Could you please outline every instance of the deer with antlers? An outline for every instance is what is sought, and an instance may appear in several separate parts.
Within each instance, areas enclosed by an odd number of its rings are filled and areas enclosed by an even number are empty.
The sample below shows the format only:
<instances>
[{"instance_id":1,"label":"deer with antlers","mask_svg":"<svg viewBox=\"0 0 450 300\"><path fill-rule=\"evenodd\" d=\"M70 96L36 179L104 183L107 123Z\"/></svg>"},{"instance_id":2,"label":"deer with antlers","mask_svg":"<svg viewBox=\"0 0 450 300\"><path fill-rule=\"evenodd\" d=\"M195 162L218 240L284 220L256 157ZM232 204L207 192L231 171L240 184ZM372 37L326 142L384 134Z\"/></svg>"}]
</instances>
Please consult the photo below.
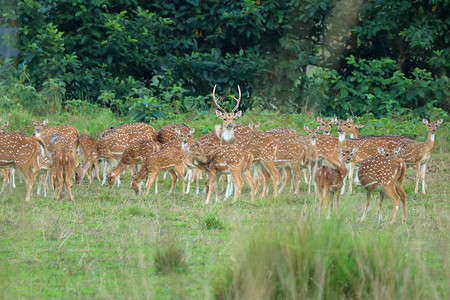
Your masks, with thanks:
<instances>
[{"instance_id":1,"label":"deer with antlers","mask_svg":"<svg viewBox=\"0 0 450 300\"><path fill-rule=\"evenodd\" d=\"M320 206L319 210L321 211L324 205L326 206L327 204L328 195L330 194L330 206L329 204L327 219L330 219L331 211L333 206L333 202L334 194L336 194L336 209L339 210L339 201L341 190L345 182L345 178L346 178L352 157L356 152L358 148L354 148L351 150L342 150L338 145L337 149L341 156L342 156L343 162L341 165L336 168L331 168L324 166L321 167L316 171L314 179L315 185L315 190L319 197L320 201Z\"/></svg>"},{"instance_id":2,"label":"deer with antlers","mask_svg":"<svg viewBox=\"0 0 450 300\"><path fill-rule=\"evenodd\" d=\"M26 195L25 199L27 202L31 199L33 182L36 177L39 168L38 155L39 150L44 157L46 150L46 146L43 140L39 137L28 137L19 133L13 133L5 132L0 134L0 168L10 167L13 166L18 169L26 181Z\"/></svg>"},{"instance_id":3,"label":"deer with antlers","mask_svg":"<svg viewBox=\"0 0 450 300\"><path fill-rule=\"evenodd\" d=\"M416 174L415 189L415 194L418 194L420 180L422 184L422 193L425 194L426 192L425 176L427 163L430 161L431 155L431 151L434 145L435 138L435 134L439 126L443 123L443 119L441 119L436 122L430 122L423 118L423 123L427 126L428 130L428 134L426 142L420 142L407 139L401 140L399 144L400 149L399 153L399 157L404 160L407 165L415 165L417 170Z\"/></svg>"},{"instance_id":4,"label":"deer with antlers","mask_svg":"<svg viewBox=\"0 0 450 300\"><path fill-rule=\"evenodd\" d=\"M366 190L367 197L366 204L361 221L365 221L370 202L371 193L374 191L380 191L379 212L379 220L381 221L382 218L381 213L382 204L385 192L394 203L394 209L391 224L395 222L401 200L403 207L402 221L406 223L406 194L403 188L403 183L406 170L406 165L404 161L398 158L398 152L387 152L381 147L377 149L380 154L378 157L374 157L363 160L360 165L357 172L357 180Z\"/></svg>"},{"instance_id":5,"label":"deer with antlers","mask_svg":"<svg viewBox=\"0 0 450 300\"><path fill-rule=\"evenodd\" d=\"M215 96L216 85L214 87L212 96L218 110L216 110L216 116L224 121L223 122L222 127L216 130L220 140L223 145L234 144L243 150L251 152L253 156L255 168L264 176L264 186L262 196L264 197L268 189L268 182L270 177L273 187L273 195L277 197L278 189L278 171L275 165L276 155L278 145L276 138L265 132L257 131L252 131L240 134L234 132L235 120L237 119L242 115L242 111L237 111L241 100L241 91L238 85L239 97L234 99L237 103L230 113L229 113L219 105L218 100Z\"/></svg>"}]
</instances>

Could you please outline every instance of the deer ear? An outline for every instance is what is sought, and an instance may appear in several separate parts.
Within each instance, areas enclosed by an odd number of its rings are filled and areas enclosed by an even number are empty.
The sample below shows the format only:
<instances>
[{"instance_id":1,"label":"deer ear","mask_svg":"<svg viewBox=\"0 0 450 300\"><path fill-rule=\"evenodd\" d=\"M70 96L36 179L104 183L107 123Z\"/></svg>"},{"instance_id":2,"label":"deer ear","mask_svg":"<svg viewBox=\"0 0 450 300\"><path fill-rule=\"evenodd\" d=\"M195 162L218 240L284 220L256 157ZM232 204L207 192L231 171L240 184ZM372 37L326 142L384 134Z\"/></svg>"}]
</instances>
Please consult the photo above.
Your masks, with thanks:
<instances>
[{"instance_id":1,"label":"deer ear","mask_svg":"<svg viewBox=\"0 0 450 300\"><path fill-rule=\"evenodd\" d=\"M437 121L437 125L439 126L443 123L443 119L441 119Z\"/></svg>"},{"instance_id":2,"label":"deer ear","mask_svg":"<svg viewBox=\"0 0 450 300\"><path fill-rule=\"evenodd\" d=\"M318 116L316 119L318 123L322 123L322 118Z\"/></svg>"},{"instance_id":3,"label":"deer ear","mask_svg":"<svg viewBox=\"0 0 450 300\"><path fill-rule=\"evenodd\" d=\"M33 124L36 125L37 121L36 119L32 119Z\"/></svg>"},{"instance_id":4,"label":"deer ear","mask_svg":"<svg viewBox=\"0 0 450 300\"><path fill-rule=\"evenodd\" d=\"M216 110L216 116L220 118L224 117L223 116L222 112L221 112L218 110Z\"/></svg>"},{"instance_id":5,"label":"deer ear","mask_svg":"<svg viewBox=\"0 0 450 300\"><path fill-rule=\"evenodd\" d=\"M239 119L237 118L241 117L242 113L242 111L238 111L235 115L234 119Z\"/></svg>"},{"instance_id":6,"label":"deer ear","mask_svg":"<svg viewBox=\"0 0 450 300\"><path fill-rule=\"evenodd\" d=\"M428 125L428 120L424 119L423 118L423 123L426 125Z\"/></svg>"},{"instance_id":7,"label":"deer ear","mask_svg":"<svg viewBox=\"0 0 450 300\"><path fill-rule=\"evenodd\" d=\"M311 129L309 127L305 125L304 128L305 131L309 131Z\"/></svg>"},{"instance_id":8,"label":"deer ear","mask_svg":"<svg viewBox=\"0 0 450 300\"><path fill-rule=\"evenodd\" d=\"M261 122L259 121L254 124L254 128L258 128L261 124Z\"/></svg>"},{"instance_id":9,"label":"deer ear","mask_svg":"<svg viewBox=\"0 0 450 300\"><path fill-rule=\"evenodd\" d=\"M338 122L338 120L336 116L335 116L331 118L331 122L334 124L337 124Z\"/></svg>"},{"instance_id":10,"label":"deer ear","mask_svg":"<svg viewBox=\"0 0 450 300\"><path fill-rule=\"evenodd\" d=\"M358 147L356 147L352 149L352 154L354 154L358 151Z\"/></svg>"},{"instance_id":11,"label":"deer ear","mask_svg":"<svg viewBox=\"0 0 450 300\"><path fill-rule=\"evenodd\" d=\"M356 128L360 129L365 127L365 125L363 124L358 124L357 123Z\"/></svg>"},{"instance_id":12,"label":"deer ear","mask_svg":"<svg viewBox=\"0 0 450 300\"><path fill-rule=\"evenodd\" d=\"M9 121L5 121L3 125L6 127L9 126Z\"/></svg>"},{"instance_id":13,"label":"deer ear","mask_svg":"<svg viewBox=\"0 0 450 300\"><path fill-rule=\"evenodd\" d=\"M190 134L193 135L195 131L195 128L191 128L190 130Z\"/></svg>"},{"instance_id":14,"label":"deer ear","mask_svg":"<svg viewBox=\"0 0 450 300\"><path fill-rule=\"evenodd\" d=\"M347 119L346 122L353 123L353 118L351 117Z\"/></svg>"},{"instance_id":15,"label":"deer ear","mask_svg":"<svg viewBox=\"0 0 450 300\"><path fill-rule=\"evenodd\" d=\"M385 152L384 148L380 147L378 147L378 153L382 155L386 154L385 153Z\"/></svg>"},{"instance_id":16,"label":"deer ear","mask_svg":"<svg viewBox=\"0 0 450 300\"><path fill-rule=\"evenodd\" d=\"M48 119L45 119L42 123L44 126L47 125L48 121Z\"/></svg>"},{"instance_id":17,"label":"deer ear","mask_svg":"<svg viewBox=\"0 0 450 300\"><path fill-rule=\"evenodd\" d=\"M339 146L335 147L337 148L338 152L343 153L344 152L342 148Z\"/></svg>"}]
</instances>

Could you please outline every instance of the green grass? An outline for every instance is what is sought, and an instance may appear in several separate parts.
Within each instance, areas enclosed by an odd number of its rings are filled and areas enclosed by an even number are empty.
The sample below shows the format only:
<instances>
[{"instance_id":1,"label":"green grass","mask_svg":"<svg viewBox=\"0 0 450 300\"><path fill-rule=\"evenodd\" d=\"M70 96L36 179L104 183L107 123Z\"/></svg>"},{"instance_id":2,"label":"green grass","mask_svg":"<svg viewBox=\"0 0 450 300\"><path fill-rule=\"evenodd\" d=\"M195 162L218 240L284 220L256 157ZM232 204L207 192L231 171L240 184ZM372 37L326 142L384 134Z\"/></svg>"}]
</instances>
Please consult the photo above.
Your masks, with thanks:
<instances>
[{"instance_id":1,"label":"green grass","mask_svg":"<svg viewBox=\"0 0 450 300\"><path fill-rule=\"evenodd\" d=\"M130 174L125 175L119 188L102 187L98 181L73 186L74 202L52 200L52 193L47 198L35 196L29 204L24 202L24 185L20 182L13 195L0 194L0 299L47 298L205 299L218 298L294 298L419 299L448 299L450 260L448 244L450 179L449 126L445 123L438 130L434 152L427 174L427 195L413 195L415 170L408 169L405 185L408 204L408 222L401 225L401 211L394 226L388 225L393 209L391 200L386 199L383 205L383 221L379 224L377 216L377 194L372 196L371 208L365 222L359 222L365 200L365 192L357 187L352 195L341 196L341 212L328 220L317 214L317 199L307 194L304 181L299 196L287 191L275 198L271 196L251 202L247 185L237 203L230 200L204 206L206 195L181 195L179 183L173 195L166 196L170 181L160 178L159 195L135 195L129 184ZM64 123L76 126L81 132L95 135L107 126L125 123L106 111L55 116L52 124ZM314 116L294 115L286 116L264 112L248 112L239 123L263 121L262 129L287 125L302 132L303 125L314 125ZM213 116L198 114L175 122L183 122L196 129L196 136L209 131L218 121ZM31 115L23 111L12 116L12 130L20 129L31 133ZM153 126L159 128L165 123L161 120Z\"/></svg>"},{"instance_id":2,"label":"green grass","mask_svg":"<svg viewBox=\"0 0 450 300\"><path fill-rule=\"evenodd\" d=\"M14 195L2 195L0 205L0 299L57 297L62 298L149 298L162 299L185 298L190 299L229 298L247 298L248 293L259 292L274 296L269 298L333 298L343 295L350 298L404 298L406 292L410 298L447 298L448 291L449 165L449 155L441 155L432 161L427 181L429 194L416 196L412 194L414 171L409 168L405 187L408 197L408 222L402 226L399 219L393 227L388 224L392 211L392 203L386 199L383 209L383 221L378 223L375 196L366 222L359 222L366 195L358 188L352 196L346 194L342 199L341 213L329 220L317 215L317 202L312 195L305 194L305 184L300 195L285 193L276 198L268 197L250 203L249 190L245 187L243 195L237 202L228 201L204 206L205 195L181 195L179 184L174 195L165 196L169 183L161 180L160 195L135 195L129 185L129 174L125 176L122 187L112 189L100 186L100 182L75 186L73 190L76 201L72 203L35 197L29 204L23 201L23 184L19 184ZM273 272L273 276L268 279L262 275ZM251 282L235 280L244 277ZM246 290L235 288L245 286Z\"/></svg>"}]
</instances>

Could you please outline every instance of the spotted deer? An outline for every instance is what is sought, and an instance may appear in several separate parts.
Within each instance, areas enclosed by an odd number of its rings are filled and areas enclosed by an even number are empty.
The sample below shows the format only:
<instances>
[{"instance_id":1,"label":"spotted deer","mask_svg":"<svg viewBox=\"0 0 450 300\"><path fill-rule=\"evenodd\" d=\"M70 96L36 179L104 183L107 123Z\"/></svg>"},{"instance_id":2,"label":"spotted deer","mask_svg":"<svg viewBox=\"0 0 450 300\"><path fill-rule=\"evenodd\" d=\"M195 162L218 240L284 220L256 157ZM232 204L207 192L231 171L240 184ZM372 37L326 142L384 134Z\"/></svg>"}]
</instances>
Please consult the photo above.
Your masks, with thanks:
<instances>
[{"instance_id":1,"label":"spotted deer","mask_svg":"<svg viewBox=\"0 0 450 300\"><path fill-rule=\"evenodd\" d=\"M27 202L31 200L33 183L37 175L39 167L38 156L38 152L39 150L44 157L46 150L46 145L40 137L28 137L19 133L14 133L4 132L0 134L0 168L10 167L14 167L19 170L19 173L25 178L26 184L26 194L25 199Z\"/></svg>"},{"instance_id":2,"label":"spotted deer","mask_svg":"<svg viewBox=\"0 0 450 300\"><path fill-rule=\"evenodd\" d=\"M307 146L302 139L299 139L299 134L290 130L280 130L276 129L271 131L265 131L276 138L278 145L276 155L275 164L277 168L286 170L286 177L277 193L281 193L289 181L293 178L292 174L293 172L296 176L295 188L294 193L298 193L301 179L301 170L307 165L307 157L308 151Z\"/></svg>"},{"instance_id":3,"label":"spotted deer","mask_svg":"<svg viewBox=\"0 0 450 300\"><path fill-rule=\"evenodd\" d=\"M33 119L34 129L33 135L38 137L49 136L56 134L64 135L69 138L72 144L77 150L78 146L78 139L80 135L78 130L74 127L67 125L57 125L44 128L48 123L48 119L46 119L41 122L37 121L38 120Z\"/></svg>"},{"instance_id":4,"label":"spotted deer","mask_svg":"<svg viewBox=\"0 0 450 300\"><path fill-rule=\"evenodd\" d=\"M184 178L185 172L184 163L185 157L180 149L166 148L152 154L146 158L141 167L132 181L132 187L138 195L140 192L140 183L145 177L149 176L146 189L146 195L148 195L151 187L157 178L159 173L162 171L169 171L172 177L172 183L167 195L171 194L178 179L180 179L182 183L182 193L184 196L185 188L185 183ZM155 194L157 194L158 190L155 190Z\"/></svg>"},{"instance_id":5,"label":"spotted deer","mask_svg":"<svg viewBox=\"0 0 450 300\"><path fill-rule=\"evenodd\" d=\"M218 100L215 96L216 85L214 87L212 96L218 110L216 110L216 116L224 121L220 128L216 128L216 132L222 145L234 144L241 149L252 153L255 167L258 171L258 173L264 176L264 185L262 193L262 197L264 197L268 189L268 182L270 177L273 187L273 195L277 197L278 191L279 174L275 164L277 148L278 146L276 138L265 132L257 131L251 131L240 134L235 132L234 128L236 119L237 119L242 115L242 111L237 111L241 100L241 91L238 85L239 97L234 99L237 103L230 113L225 110L219 105Z\"/></svg>"},{"instance_id":6,"label":"spotted deer","mask_svg":"<svg viewBox=\"0 0 450 300\"><path fill-rule=\"evenodd\" d=\"M148 139L154 140L152 139L154 132L155 134L155 129L151 126L147 124L142 122L138 122L138 123L125 124L114 127L110 127L101 132L99 136L99 139L113 132L120 131L136 130L140 130L144 132L148 135Z\"/></svg>"},{"instance_id":7,"label":"spotted deer","mask_svg":"<svg viewBox=\"0 0 450 300\"><path fill-rule=\"evenodd\" d=\"M170 124L163 127L155 131L155 132L152 136L152 140L160 143L161 147L163 147L163 145L175 140L182 138L182 136L180 135L187 134L193 134L193 130L186 125L181 123L177 123L179 124Z\"/></svg>"},{"instance_id":8,"label":"spotted deer","mask_svg":"<svg viewBox=\"0 0 450 300\"><path fill-rule=\"evenodd\" d=\"M330 203L328 208L328 212L327 219L330 218L331 212L333 206L333 202L334 194L336 194L336 206L337 212L339 209L339 201L341 190L345 183L345 178L346 178L352 157L357 151L357 148L353 148L352 150L342 150L338 145L337 149L339 153L343 159L343 163L336 168L331 168L324 166L321 167L316 171L314 179L315 185L315 190L320 200L320 206L319 210L322 211L322 208L327 205L327 200L330 193Z\"/></svg>"},{"instance_id":9,"label":"spotted deer","mask_svg":"<svg viewBox=\"0 0 450 300\"><path fill-rule=\"evenodd\" d=\"M327 121L322 119L321 117L317 117L317 121L320 125L320 128L323 133L323 135L330 135L332 127L332 125L334 125L338 123L337 117L332 117L331 120Z\"/></svg>"},{"instance_id":10,"label":"spotted deer","mask_svg":"<svg viewBox=\"0 0 450 300\"><path fill-rule=\"evenodd\" d=\"M426 168L427 164L430 160L431 156L431 152L434 145L435 138L435 134L438 127L443 123L443 119L441 119L436 122L430 122L423 118L423 122L428 128L428 134L426 142L420 142L407 139L401 140L399 144L400 149L399 153L399 157L404 160L407 165L415 165L416 169L415 194L418 194L419 186L420 180L422 184L422 193L425 194L426 192L426 186L425 182Z\"/></svg>"},{"instance_id":11,"label":"spotted deer","mask_svg":"<svg viewBox=\"0 0 450 300\"><path fill-rule=\"evenodd\" d=\"M136 141L148 139L148 135L141 130L128 129L128 130L113 131L113 132L98 139L96 149L89 153L85 153L83 159L75 171L75 180L78 185L81 182L86 172L94 161L102 160L105 162L104 165L102 185L103 185L107 182L108 165L115 166L116 162L116 158L120 158L127 147ZM121 179L117 178L119 185Z\"/></svg>"},{"instance_id":12,"label":"spotted deer","mask_svg":"<svg viewBox=\"0 0 450 300\"><path fill-rule=\"evenodd\" d=\"M84 156L89 155L89 153L96 152L97 146L97 140L93 137L89 135L85 134L79 136L79 146L81 150L81 154ZM101 181L100 178L99 162L95 160L94 159L91 166L87 172L86 171L86 176L89 182L91 182L94 178L95 177L99 181Z\"/></svg>"},{"instance_id":13,"label":"spotted deer","mask_svg":"<svg viewBox=\"0 0 450 300\"><path fill-rule=\"evenodd\" d=\"M382 218L381 211L385 192L394 203L394 209L391 224L395 222L399 207L400 200L403 205L403 210L402 221L406 223L406 209L406 194L403 188L403 183L406 170L406 166L405 162L397 157L397 153L392 154L387 154L382 147L377 149L380 153L379 157L374 157L363 160L360 165L357 172L357 180L366 190L367 197L366 204L361 221L365 221L370 202L371 193L374 191L380 191L379 210L378 218L379 217L380 222Z\"/></svg>"},{"instance_id":14,"label":"spotted deer","mask_svg":"<svg viewBox=\"0 0 450 300\"><path fill-rule=\"evenodd\" d=\"M208 192L205 204L209 204L212 193L215 191L216 197L216 202L218 201L217 182L220 174L231 174L236 186L234 197L235 202L238 198L244 185L244 180L250 185L251 191L251 201L254 201L256 193L256 187L250 173L250 168L253 161L253 156L251 152L243 150L235 145L221 145L213 152L207 155L202 150L198 143L193 143L195 144L189 147L188 152L195 165L203 171L208 174Z\"/></svg>"},{"instance_id":15,"label":"spotted deer","mask_svg":"<svg viewBox=\"0 0 450 300\"><path fill-rule=\"evenodd\" d=\"M117 176L123 172L128 166L137 164L144 161L147 157L156 152L160 149L159 143L156 143L150 140L140 140L131 144L127 147L123 153L120 161L111 171L107 176L108 183L110 187L113 187L116 182Z\"/></svg>"},{"instance_id":16,"label":"spotted deer","mask_svg":"<svg viewBox=\"0 0 450 300\"><path fill-rule=\"evenodd\" d=\"M365 126L354 123L352 118L348 118L347 120L338 122L338 126L339 140L338 145L344 149L351 149L355 147L359 149L355 156L353 157L349 171L348 180L349 178L349 192L352 193L353 187L354 173L356 169L356 165L358 165L365 159L378 156L378 148L382 148L388 150L396 151L400 146L401 141L414 141L401 136L373 136L375 135L363 136L359 135L357 128L362 128ZM345 134L350 134L356 138L345 138Z\"/></svg>"},{"instance_id":17,"label":"spotted deer","mask_svg":"<svg viewBox=\"0 0 450 300\"><path fill-rule=\"evenodd\" d=\"M73 201L74 199L71 188L72 188L72 178L75 171L77 156L73 148L72 140L65 136L60 135L53 138L48 145L49 152L51 153L51 171L53 184L55 187L55 194L54 198L60 200L64 199L63 186L69 195L69 201Z\"/></svg>"},{"instance_id":18,"label":"spotted deer","mask_svg":"<svg viewBox=\"0 0 450 300\"><path fill-rule=\"evenodd\" d=\"M12 193L12 188L15 188L14 172L14 168L2 168L1 171L3 174L3 181L2 188L0 192L1 193L3 193L7 185L9 186L9 192ZM0 133L4 132L5 128L9 126L9 121L5 120L3 123L0 127ZM1 123L2 119L0 119Z\"/></svg>"}]
</instances>

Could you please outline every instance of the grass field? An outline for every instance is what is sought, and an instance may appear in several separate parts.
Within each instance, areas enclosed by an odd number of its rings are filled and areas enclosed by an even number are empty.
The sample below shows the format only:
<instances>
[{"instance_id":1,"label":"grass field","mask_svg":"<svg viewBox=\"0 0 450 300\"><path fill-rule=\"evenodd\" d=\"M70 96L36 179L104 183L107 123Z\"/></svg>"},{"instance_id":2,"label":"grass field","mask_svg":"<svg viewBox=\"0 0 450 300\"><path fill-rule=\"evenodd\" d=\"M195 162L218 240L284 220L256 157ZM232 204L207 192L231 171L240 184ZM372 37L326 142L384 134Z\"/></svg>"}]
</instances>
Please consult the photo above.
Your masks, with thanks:
<instances>
[{"instance_id":1,"label":"grass field","mask_svg":"<svg viewBox=\"0 0 450 300\"><path fill-rule=\"evenodd\" d=\"M238 202L227 201L204 206L205 194L182 196L178 184L174 195L166 196L169 181L160 179L160 195L136 196L129 185L130 174L126 174L121 187L112 189L100 186L100 182L84 183L73 188L75 202L59 201L35 196L29 204L24 202L24 188L22 183L13 195L0 195L0 299L36 298L191 299L225 298L258 299L281 298L311 298L316 299L342 297L346 298L411 299L448 299L449 274L449 206L450 158L448 153L435 155L428 168L428 194L413 195L415 170L408 169L405 187L408 198L408 222L401 225L401 211L395 225L388 226L392 211L392 203L389 199L384 202L382 223L377 220L377 195L373 195L372 208L365 223L359 222L366 195L360 187L351 195L343 195L340 215L327 220L317 214L317 200L311 195L306 194L304 181L300 195L293 195L287 191L276 198L268 197L251 202L247 185ZM306 249L311 252L309 256L303 253ZM284 266L281 272L278 266Z\"/></svg>"}]
</instances>

